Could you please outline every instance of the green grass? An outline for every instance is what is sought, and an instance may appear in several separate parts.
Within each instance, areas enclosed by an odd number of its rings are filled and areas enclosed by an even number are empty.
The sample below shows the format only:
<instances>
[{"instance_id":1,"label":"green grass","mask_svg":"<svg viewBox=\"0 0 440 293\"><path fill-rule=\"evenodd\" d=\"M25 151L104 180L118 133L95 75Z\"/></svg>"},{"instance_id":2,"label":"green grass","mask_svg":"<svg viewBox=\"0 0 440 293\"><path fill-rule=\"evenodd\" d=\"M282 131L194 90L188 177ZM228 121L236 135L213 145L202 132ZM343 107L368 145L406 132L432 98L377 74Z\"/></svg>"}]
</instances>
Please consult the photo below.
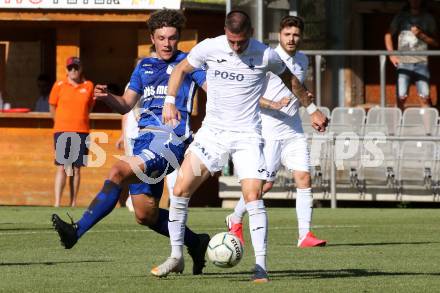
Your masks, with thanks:
<instances>
[{"instance_id":1,"label":"green grass","mask_svg":"<svg viewBox=\"0 0 440 293\"><path fill-rule=\"evenodd\" d=\"M392 209L316 209L314 213L314 230L319 237L329 240L329 244L326 248L296 249L296 222L293 208L269 208L269 250L268 267L272 282L268 284L252 284L249 279L254 259L247 229L245 255L241 263L232 269L221 269L209 264L203 276L190 275L192 263L188 255L185 256L187 267L183 275L173 275L163 279L157 279L148 274L152 266L164 260L169 254L168 239L136 224L132 214L125 209L117 209L82 238L72 250L65 250L59 245L57 236L50 226L50 215L55 209L35 207L0 207L0 292L232 292L414 292L435 292L440 285L440 210ZM196 232L205 231L212 235L224 230L223 220L228 210L208 209L190 209L189 224ZM74 209L69 211L77 220L84 209ZM55 210L64 217L65 209Z\"/></svg>"}]
</instances>

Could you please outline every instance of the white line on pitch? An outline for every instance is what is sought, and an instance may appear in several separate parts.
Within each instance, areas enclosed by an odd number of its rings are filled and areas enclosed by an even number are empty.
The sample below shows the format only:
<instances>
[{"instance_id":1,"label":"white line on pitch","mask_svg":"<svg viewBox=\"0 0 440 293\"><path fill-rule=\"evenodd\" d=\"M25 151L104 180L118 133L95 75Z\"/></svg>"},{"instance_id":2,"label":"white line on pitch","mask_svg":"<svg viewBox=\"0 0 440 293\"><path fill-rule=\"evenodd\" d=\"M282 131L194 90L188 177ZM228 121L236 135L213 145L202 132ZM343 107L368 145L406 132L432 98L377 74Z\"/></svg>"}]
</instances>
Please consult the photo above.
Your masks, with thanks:
<instances>
[{"instance_id":1,"label":"white line on pitch","mask_svg":"<svg viewBox=\"0 0 440 293\"><path fill-rule=\"evenodd\" d=\"M128 233L135 232L155 232L147 228L144 229L123 229L117 230L113 229L105 230L92 230L86 233L117 233L124 232ZM45 234L54 234L56 231L24 231L22 232L0 232L0 235L24 235ZM362 226L358 225L316 225L312 227L315 229L328 229L349 228L358 228ZM269 226L269 230L289 230L296 229L296 223L294 227L275 227ZM203 229L203 231L223 231L223 228L209 228L207 229Z\"/></svg>"}]
</instances>

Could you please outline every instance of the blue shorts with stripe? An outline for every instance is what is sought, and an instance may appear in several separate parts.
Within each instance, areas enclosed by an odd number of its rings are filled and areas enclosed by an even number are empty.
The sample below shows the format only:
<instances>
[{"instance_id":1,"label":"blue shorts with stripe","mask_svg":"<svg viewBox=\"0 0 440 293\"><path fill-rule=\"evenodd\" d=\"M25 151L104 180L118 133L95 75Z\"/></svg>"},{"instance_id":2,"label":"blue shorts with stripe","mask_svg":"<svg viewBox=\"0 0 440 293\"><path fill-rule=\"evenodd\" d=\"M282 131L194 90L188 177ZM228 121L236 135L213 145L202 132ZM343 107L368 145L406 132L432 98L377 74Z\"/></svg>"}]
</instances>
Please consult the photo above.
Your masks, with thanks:
<instances>
[{"instance_id":1,"label":"blue shorts with stripe","mask_svg":"<svg viewBox=\"0 0 440 293\"><path fill-rule=\"evenodd\" d=\"M133 149L133 155L142 159L144 163L144 172L141 174L137 174L141 182L140 183L130 184L129 191L131 195L143 194L147 194L159 199L162 197L164 180L165 176L172 172L177 168L179 168L183 160L186 149L188 145L187 141L181 141L177 136L164 132L146 132L135 139Z\"/></svg>"}]
</instances>

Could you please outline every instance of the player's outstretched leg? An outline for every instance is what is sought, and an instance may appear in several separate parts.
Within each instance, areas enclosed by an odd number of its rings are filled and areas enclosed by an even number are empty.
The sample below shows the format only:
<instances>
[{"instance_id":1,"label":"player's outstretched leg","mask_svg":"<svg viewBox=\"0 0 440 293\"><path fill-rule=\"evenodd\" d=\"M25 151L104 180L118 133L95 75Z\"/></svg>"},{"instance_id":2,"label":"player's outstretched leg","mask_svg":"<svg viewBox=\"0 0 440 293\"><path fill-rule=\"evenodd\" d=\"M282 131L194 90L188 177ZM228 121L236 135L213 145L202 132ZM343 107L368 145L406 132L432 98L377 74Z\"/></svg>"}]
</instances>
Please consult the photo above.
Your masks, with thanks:
<instances>
[{"instance_id":1,"label":"player's outstretched leg","mask_svg":"<svg viewBox=\"0 0 440 293\"><path fill-rule=\"evenodd\" d=\"M181 176L178 176L174 189L174 195L170 195L170 204L168 222L168 229L170 237L171 251L171 257L161 265L152 269L151 273L156 276L161 277L165 277L170 273L179 269L179 263L183 261L183 247L185 240L185 233L188 211L188 205L191 194L209 177L210 173L206 167L197 156L189 152L186 156L181 166ZM209 241L208 237L203 236L203 245L200 249L200 259L203 257L204 262L204 250L205 252ZM169 259L176 259L176 261L172 261ZM197 165L197 169L192 167ZM198 170L195 174L194 170Z\"/></svg>"},{"instance_id":2,"label":"player's outstretched leg","mask_svg":"<svg viewBox=\"0 0 440 293\"><path fill-rule=\"evenodd\" d=\"M98 222L112 211L117 204L121 191L121 187L117 184L109 180L106 180L102 189L94 199L79 221L75 223L74 222L70 223L65 222L56 214L52 214L52 221L54 228L59 235L61 243L66 249L70 249L75 245L79 238Z\"/></svg>"},{"instance_id":3,"label":"player's outstretched leg","mask_svg":"<svg viewBox=\"0 0 440 293\"><path fill-rule=\"evenodd\" d=\"M268 280L268 275L265 269L263 269L260 265L256 264L255 267L254 271L254 275L252 277L252 281L255 283L267 283L269 279Z\"/></svg>"},{"instance_id":4,"label":"player's outstretched leg","mask_svg":"<svg viewBox=\"0 0 440 293\"><path fill-rule=\"evenodd\" d=\"M209 235L205 234L196 234L198 239L198 243L194 246L188 247L188 252L193 260L193 275L198 275L203 273L203 269L205 266L205 255L208 245L210 239ZM158 277L166 277L170 272L178 273L182 273L184 269L184 258L169 257L164 263L152 269L151 272L154 275Z\"/></svg>"},{"instance_id":5,"label":"player's outstretched leg","mask_svg":"<svg viewBox=\"0 0 440 293\"><path fill-rule=\"evenodd\" d=\"M322 240L317 238L310 230L311 223L312 219L313 203L312 190L311 188L297 188L296 210L298 223L299 237L297 246L301 248L313 247L320 246L325 246L327 242L326 240Z\"/></svg>"},{"instance_id":6,"label":"player's outstretched leg","mask_svg":"<svg viewBox=\"0 0 440 293\"><path fill-rule=\"evenodd\" d=\"M207 234L197 234L198 238L197 244L189 246L187 245L185 240L185 245L188 247L188 252L191 257L193 261L193 275L198 275L203 273L203 269L205 266L206 261L205 258L206 251L210 240L210 236ZM186 240L186 234L188 229L186 226L185 233L185 238Z\"/></svg>"},{"instance_id":7,"label":"player's outstretched leg","mask_svg":"<svg viewBox=\"0 0 440 293\"><path fill-rule=\"evenodd\" d=\"M63 246L67 249L69 249L73 247L76 243L78 239L76 232L76 226L72 218L71 219L71 223L64 222L57 214L52 214L52 219L51 217L52 224L54 228L57 232L60 238L60 241Z\"/></svg>"},{"instance_id":8,"label":"player's outstretched leg","mask_svg":"<svg viewBox=\"0 0 440 293\"><path fill-rule=\"evenodd\" d=\"M160 265L152 269L151 272L154 276L161 278L161 277L165 277L170 273L182 273L184 269L184 259L183 257L179 258L173 257L168 257L166 261Z\"/></svg>"},{"instance_id":9,"label":"player's outstretched leg","mask_svg":"<svg viewBox=\"0 0 440 293\"><path fill-rule=\"evenodd\" d=\"M245 202L243 198L243 196L241 196L234 209L234 213L227 215L225 221L229 232L239 238L242 244L244 246L243 227L242 220L246 212L246 207Z\"/></svg>"},{"instance_id":10,"label":"player's outstretched leg","mask_svg":"<svg viewBox=\"0 0 440 293\"><path fill-rule=\"evenodd\" d=\"M198 275L203 273L203 269L205 266L205 256L209 241L210 241L210 236L207 234L195 234L192 230L185 226L184 239L184 245L187 246L189 255L190 255L193 261L193 275ZM157 220L155 224L148 226L154 231L167 237L170 237L168 227L169 211L164 209L159 208Z\"/></svg>"},{"instance_id":11,"label":"player's outstretched leg","mask_svg":"<svg viewBox=\"0 0 440 293\"><path fill-rule=\"evenodd\" d=\"M242 195L234 208L234 212L226 217L225 221L229 232L233 234L238 237L243 245L244 245L243 229L242 220L245 215L247 211L246 208L246 204ZM263 186L262 194L264 194L270 190L273 186L273 182L267 181Z\"/></svg>"},{"instance_id":12,"label":"player's outstretched leg","mask_svg":"<svg viewBox=\"0 0 440 293\"><path fill-rule=\"evenodd\" d=\"M256 264L254 274L251 281L258 283L264 283L269 281L267 273L266 264L267 235L267 216L263 200L255 200L247 203L246 208L249 214L249 225L252 243L255 252Z\"/></svg>"},{"instance_id":13,"label":"player's outstretched leg","mask_svg":"<svg viewBox=\"0 0 440 293\"><path fill-rule=\"evenodd\" d=\"M170 236L171 248L171 256L162 264L152 269L151 274L158 277L165 277L172 272L179 272L182 267L183 271L183 251L185 228L187 219L189 198L179 197L172 195L170 198L170 204L168 224L168 228Z\"/></svg>"}]
</instances>

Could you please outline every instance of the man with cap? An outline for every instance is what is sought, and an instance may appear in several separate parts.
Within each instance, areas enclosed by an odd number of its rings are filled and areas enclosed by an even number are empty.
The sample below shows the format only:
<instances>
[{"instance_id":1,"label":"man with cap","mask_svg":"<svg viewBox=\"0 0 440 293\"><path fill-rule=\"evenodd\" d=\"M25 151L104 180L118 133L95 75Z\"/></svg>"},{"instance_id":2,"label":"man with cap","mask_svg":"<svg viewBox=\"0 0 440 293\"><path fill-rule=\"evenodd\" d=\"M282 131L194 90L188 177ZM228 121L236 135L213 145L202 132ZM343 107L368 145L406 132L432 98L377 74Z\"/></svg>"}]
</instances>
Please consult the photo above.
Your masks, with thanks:
<instances>
[{"instance_id":1,"label":"man with cap","mask_svg":"<svg viewBox=\"0 0 440 293\"><path fill-rule=\"evenodd\" d=\"M94 104L93 95L93 90L94 86L92 82L85 79L83 74L81 60L77 57L69 57L66 62L66 78L62 80L56 81L52 88L49 98L50 111L54 121L54 126L53 130L54 134L55 162L57 166L54 189L55 197L54 207L60 206L61 196L66 183L67 176L69 176L70 196L70 206L75 206L80 183L80 168L86 165L87 150L86 143L86 139L89 133L89 114Z\"/></svg>"}]
</instances>

